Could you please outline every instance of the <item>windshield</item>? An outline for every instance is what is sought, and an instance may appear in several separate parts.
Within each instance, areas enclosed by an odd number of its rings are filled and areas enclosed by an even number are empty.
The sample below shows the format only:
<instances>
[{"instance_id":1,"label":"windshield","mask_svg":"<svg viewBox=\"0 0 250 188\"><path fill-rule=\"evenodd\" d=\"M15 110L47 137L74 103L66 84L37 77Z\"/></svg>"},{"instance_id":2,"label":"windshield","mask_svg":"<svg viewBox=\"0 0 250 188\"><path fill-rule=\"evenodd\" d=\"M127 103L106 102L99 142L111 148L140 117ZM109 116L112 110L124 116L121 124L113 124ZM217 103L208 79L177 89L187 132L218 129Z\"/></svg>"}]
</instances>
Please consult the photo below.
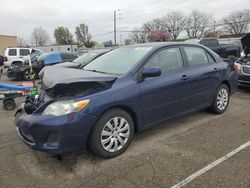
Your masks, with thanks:
<instances>
[{"instance_id":1,"label":"windshield","mask_svg":"<svg viewBox=\"0 0 250 188\"><path fill-rule=\"evenodd\" d=\"M103 55L89 63L89 64L85 66L84 70L98 72L106 73L109 74L122 75L126 73L151 49L151 47L128 47L126 48L119 48L112 51L108 53Z\"/></svg>"},{"instance_id":2,"label":"windshield","mask_svg":"<svg viewBox=\"0 0 250 188\"><path fill-rule=\"evenodd\" d=\"M85 54L84 54L79 57L72 62L74 63L78 63L76 64L84 65L88 63L99 54L95 53L87 53Z\"/></svg>"},{"instance_id":3,"label":"windshield","mask_svg":"<svg viewBox=\"0 0 250 188\"><path fill-rule=\"evenodd\" d=\"M43 53L41 52L36 50L36 52L35 50L32 54L31 52L30 58L31 56L31 60L32 62L37 60L37 58Z\"/></svg>"}]
</instances>

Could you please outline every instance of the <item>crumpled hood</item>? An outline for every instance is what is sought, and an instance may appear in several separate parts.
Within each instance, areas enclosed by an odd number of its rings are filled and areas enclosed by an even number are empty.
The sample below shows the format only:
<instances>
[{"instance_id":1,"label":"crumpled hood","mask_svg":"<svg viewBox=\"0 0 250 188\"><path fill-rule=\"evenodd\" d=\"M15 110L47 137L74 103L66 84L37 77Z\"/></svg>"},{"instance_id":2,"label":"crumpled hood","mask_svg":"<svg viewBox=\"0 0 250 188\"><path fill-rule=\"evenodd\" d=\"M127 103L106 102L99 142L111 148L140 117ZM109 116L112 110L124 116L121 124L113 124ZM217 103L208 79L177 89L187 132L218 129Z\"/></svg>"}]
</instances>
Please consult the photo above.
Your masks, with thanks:
<instances>
[{"instance_id":1,"label":"crumpled hood","mask_svg":"<svg viewBox=\"0 0 250 188\"><path fill-rule=\"evenodd\" d=\"M58 67L74 68L78 68L80 65L76 63L70 62L63 62L65 63L61 63L53 65L53 66Z\"/></svg>"},{"instance_id":2,"label":"crumpled hood","mask_svg":"<svg viewBox=\"0 0 250 188\"><path fill-rule=\"evenodd\" d=\"M51 67L47 67L44 69L39 74L39 76L42 81L44 89L48 90L53 88L56 86L64 85L68 85L74 83L98 82L106 82L113 81L117 78L115 76L99 73L89 71L85 71L82 69L67 68L63 67L49 66Z\"/></svg>"}]
</instances>

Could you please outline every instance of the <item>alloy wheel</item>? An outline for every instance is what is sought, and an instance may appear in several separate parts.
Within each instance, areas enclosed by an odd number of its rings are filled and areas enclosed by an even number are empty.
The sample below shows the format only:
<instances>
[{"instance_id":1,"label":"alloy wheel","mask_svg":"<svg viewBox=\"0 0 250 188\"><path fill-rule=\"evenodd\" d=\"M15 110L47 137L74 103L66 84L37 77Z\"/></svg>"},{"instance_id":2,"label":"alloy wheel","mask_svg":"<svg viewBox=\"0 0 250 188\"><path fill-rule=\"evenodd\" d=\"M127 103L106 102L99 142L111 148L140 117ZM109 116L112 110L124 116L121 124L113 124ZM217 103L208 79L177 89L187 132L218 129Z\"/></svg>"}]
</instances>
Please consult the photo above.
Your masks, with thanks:
<instances>
[{"instance_id":1,"label":"alloy wheel","mask_svg":"<svg viewBox=\"0 0 250 188\"><path fill-rule=\"evenodd\" d=\"M107 122L103 128L101 134L101 142L102 146L106 151L111 152L115 152L121 150L128 140L130 135L130 127L128 122L125 118L121 117L114 117Z\"/></svg>"},{"instance_id":2,"label":"alloy wheel","mask_svg":"<svg viewBox=\"0 0 250 188\"><path fill-rule=\"evenodd\" d=\"M221 88L218 93L217 98L217 105L218 109L222 111L223 110L227 107L229 96L227 89L223 88Z\"/></svg>"}]
</instances>

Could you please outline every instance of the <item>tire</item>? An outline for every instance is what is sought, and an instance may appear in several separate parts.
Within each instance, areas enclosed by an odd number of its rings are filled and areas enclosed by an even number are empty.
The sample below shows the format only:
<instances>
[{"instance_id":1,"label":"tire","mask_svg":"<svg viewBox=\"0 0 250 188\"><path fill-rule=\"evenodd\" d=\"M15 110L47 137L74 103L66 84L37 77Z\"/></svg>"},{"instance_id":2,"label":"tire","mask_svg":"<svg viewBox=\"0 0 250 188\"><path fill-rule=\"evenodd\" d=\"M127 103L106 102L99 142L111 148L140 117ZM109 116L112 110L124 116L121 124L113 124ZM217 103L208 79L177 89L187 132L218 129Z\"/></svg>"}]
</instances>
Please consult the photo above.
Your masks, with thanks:
<instances>
[{"instance_id":1,"label":"tire","mask_svg":"<svg viewBox=\"0 0 250 188\"><path fill-rule=\"evenodd\" d=\"M31 74L30 69L26 69L23 73L23 75L22 76L25 81L31 81L33 77L36 78L36 73L33 69L33 74Z\"/></svg>"},{"instance_id":2,"label":"tire","mask_svg":"<svg viewBox=\"0 0 250 188\"><path fill-rule=\"evenodd\" d=\"M14 110L16 108L16 104L14 100L12 99L7 99L3 101L3 106L5 110Z\"/></svg>"},{"instance_id":3,"label":"tire","mask_svg":"<svg viewBox=\"0 0 250 188\"><path fill-rule=\"evenodd\" d=\"M210 111L216 114L221 114L225 112L228 106L230 99L230 94L228 86L224 84L221 84L216 90L215 95L214 93L213 103L210 108Z\"/></svg>"},{"instance_id":4,"label":"tire","mask_svg":"<svg viewBox=\"0 0 250 188\"><path fill-rule=\"evenodd\" d=\"M117 156L123 153L128 147L134 135L134 123L131 117L127 112L120 109L113 109L104 113L94 126L91 132L89 139L89 146L92 152L101 157L106 158L112 158Z\"/></svg>"}]
</instances>

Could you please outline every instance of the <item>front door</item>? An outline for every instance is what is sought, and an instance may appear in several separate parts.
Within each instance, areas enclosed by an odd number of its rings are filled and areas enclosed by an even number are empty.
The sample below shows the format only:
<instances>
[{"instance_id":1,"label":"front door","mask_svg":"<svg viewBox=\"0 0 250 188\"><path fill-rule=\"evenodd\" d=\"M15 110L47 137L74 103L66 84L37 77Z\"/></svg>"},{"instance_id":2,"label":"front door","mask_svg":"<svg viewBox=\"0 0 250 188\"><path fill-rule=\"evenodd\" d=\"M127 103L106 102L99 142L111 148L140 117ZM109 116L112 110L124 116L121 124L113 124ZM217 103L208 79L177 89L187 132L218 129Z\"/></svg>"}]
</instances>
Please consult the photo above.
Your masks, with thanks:
<instances>
[{"instance_id":1,"label":"front door","mask_svg":"<svg viewBox=\"0 0 250 188\"><path fill-rule=\"evenodd\" d=\"M144 67L161 67L161 76L149 78L145 78L142 82L138 83L139 84L141 100L142 109L144 121L145 126L153 124L187 112L189 109L189 104L190 86L188 78L188 71L184 66L181 53L179 47L170 47L161 50L155 53L145 65Z\"/></svg>"}]
</instances>

